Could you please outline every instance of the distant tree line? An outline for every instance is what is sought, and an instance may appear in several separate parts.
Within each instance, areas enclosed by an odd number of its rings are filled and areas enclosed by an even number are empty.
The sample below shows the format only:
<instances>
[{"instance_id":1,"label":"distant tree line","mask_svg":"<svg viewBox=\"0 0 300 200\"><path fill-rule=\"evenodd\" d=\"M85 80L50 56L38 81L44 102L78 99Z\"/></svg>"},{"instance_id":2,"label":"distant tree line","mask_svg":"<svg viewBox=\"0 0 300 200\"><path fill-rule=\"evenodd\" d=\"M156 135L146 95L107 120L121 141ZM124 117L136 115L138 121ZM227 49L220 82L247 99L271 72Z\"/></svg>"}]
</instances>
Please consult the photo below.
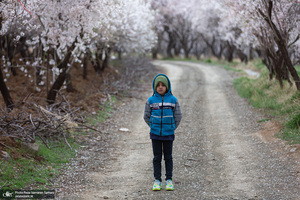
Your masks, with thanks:
<instances>
[{"instance_id":1,"label":"distant tree line","mask_svg":"<svg viewBox=\"0 0 300 200\"><path fill-rule=\"evenodd\" d=\"M203 56L213 56L219 59L225 59L230 62L237 58L246 63L255 57L260 57L269 70L270 80L274 77L279 81L281 86L283 86L283 80L287 80L293 86L292 80L294 81L298 90L300 90L300 80L294 66L300 63L300 1L252 0L239 1L231 0L226 0L222 1L214 0L196 0L187 2L178 0L152 0L152 8L157 11L156 20L156 28L158 36L158 41L157 45L153 50L153 58L157 57L158 53L170 58L181 55L188 59L192 55L199 59Z\"/></svg>"}]
</instances>

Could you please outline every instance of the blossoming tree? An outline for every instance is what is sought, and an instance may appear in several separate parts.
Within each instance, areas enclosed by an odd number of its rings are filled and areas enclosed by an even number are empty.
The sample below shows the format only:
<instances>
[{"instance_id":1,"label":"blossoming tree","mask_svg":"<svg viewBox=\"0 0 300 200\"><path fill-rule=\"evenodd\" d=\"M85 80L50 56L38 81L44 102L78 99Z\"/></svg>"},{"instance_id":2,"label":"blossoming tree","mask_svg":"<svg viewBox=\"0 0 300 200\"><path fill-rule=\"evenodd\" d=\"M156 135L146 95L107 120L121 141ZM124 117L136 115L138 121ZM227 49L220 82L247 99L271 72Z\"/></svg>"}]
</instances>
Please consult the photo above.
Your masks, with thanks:
<instances>
[{"instance_id":1,"label":"blossoming tree","mask_svg":"<svg viewBox=\"0 0 300 200\"><path fill-rule=\"evenodd\" d=\"M294 65L300 62L300 14L300 5L299 1L278 1L270 0L238 1L226 0L227 6L235 12L235 16L245 37L242 39L255 46L257 46L262 50L265 55L264 62L268 67L271 79L274 73L282 86L282 79L286 79L291 83L289 77L289 73L294 81L298 90L300 90L300 79L295 69Z\"/></svg>"},{"instance_id":2,"label":"blossoming tree","mask_svg":"<svg viewBox=\"0 0 300 200\"><path fill-rule=\"evenodd\" d=\"M1 55L3 59L0 76L1 90L7 106L12 108L13 104L5 83L7 80L2 73L3 68L8 75L9 73L6 68L11 67L15 68L18 67L26 73L29 71L25 67L34 67L36 72L36 77L45 76L51 69L53 76L51 88L48 92L47 99L48 103L54 103L58 91L65 83L73 62L81 62L82 57L96 49L102 48L108 58L111 48L117 47L131 51L145 51L151 48L155 44L156 36L152 28L153 12L150 8L150 4L137 0L117 0L115 1L103 0L28 0L23 2L19 1L9 0L5 1L1 0L0 5L1 14L0 23L1 27L0 32L1 41L9 36L13 37L12 41L16 44L26 45L30 61L26 61L26 66L21 66L17 63L11 63L7 52ZM40 90L39 86L45 84L40 77L36 82L37 90ZM6 50L8 45L0 45L1 50ZM12 56L17 54L19 50L14 49Z\"/></svg>"}]
</instances>

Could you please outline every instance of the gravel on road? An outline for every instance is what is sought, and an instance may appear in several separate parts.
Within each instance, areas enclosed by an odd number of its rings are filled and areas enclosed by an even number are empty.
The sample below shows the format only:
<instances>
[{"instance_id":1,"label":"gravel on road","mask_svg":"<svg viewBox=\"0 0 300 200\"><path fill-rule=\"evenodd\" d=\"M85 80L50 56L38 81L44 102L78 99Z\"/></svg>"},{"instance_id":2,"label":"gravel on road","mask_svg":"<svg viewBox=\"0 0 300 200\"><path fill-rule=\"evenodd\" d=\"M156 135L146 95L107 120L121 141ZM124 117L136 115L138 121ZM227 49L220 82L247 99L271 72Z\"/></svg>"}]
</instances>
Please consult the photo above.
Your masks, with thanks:
<instances>
[{"instance_id":1,"label":"gravel on road","mask_svg":"<svg viewBox=\"0 0 300 200\"><path fill-rule=\"evenodd\" d=\"M300 198L300 164L299 151L292 151L283 141L276 139L266 139L260 134L266 125L273 126L268 122L257 122L265 117L250 106L246 100L239 97L233 86L233 75L221 67L197 63L168 61L155 61L158 70L164 71L169 77L171 81L173 93L178 99L183 113L183 118L180 126L176 131L173 150L174 172L173 178L175 191L165 191L163 181L163 190L156 192L151 191L154 178L153 179L151 142L149 138L149 129L143 120L144 105L147 99L152 93L152 81L140 83L143 90L139 92L138 98L128 98L109 122L116 126L109 126L101 137L106 150L101 146L91 145L78 155L88 154L89 165L86 165L86 170L81 172L84 182L85 189L61 197L61 199L296 199Z\"/></svg>"}]
</instances>

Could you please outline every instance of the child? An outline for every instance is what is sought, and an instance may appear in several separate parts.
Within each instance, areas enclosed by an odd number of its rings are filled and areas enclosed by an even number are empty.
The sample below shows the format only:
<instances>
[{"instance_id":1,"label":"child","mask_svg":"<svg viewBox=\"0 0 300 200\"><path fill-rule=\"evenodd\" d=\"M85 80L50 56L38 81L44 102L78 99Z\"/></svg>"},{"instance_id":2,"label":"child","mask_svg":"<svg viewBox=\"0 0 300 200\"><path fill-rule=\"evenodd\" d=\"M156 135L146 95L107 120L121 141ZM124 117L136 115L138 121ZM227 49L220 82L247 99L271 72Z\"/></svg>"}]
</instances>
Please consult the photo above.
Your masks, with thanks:
<instances>
[{"instance_id":1,"label":"child","mask_svg":"<svg viewBox=\"0 0 300 200\"><path fill-rule=\"evenodd\" d=\"M161 176L161 168L162 152L164 155L165 164L166 172L166 190L175 190L172 181L173 165L172 154L173 142L175 138L174 131L178 126L181 120L182 116L181 109L176 97L173 96L171 92L171 84L169 79L166 75L162 74L158 74L154 79L152 85L154 93L147 101L145 107L144 118L145 122L149 125L150 129L150 138L152 141L152 147L154 156L153 161L154 175L155 181L153 185L153 190L160 190L162 181Z\"/></svg>"}]
</instances>

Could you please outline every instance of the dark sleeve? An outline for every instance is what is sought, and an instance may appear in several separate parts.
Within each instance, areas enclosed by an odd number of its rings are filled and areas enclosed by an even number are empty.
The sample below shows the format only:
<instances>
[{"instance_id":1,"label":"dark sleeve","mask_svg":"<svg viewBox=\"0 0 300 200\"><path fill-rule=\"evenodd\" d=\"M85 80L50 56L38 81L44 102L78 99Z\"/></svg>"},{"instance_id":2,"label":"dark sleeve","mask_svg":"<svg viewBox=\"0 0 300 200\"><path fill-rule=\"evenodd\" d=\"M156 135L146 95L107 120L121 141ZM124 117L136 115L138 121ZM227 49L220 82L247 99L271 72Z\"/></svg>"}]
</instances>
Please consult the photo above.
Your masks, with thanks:
<instances>
[{"instance_id":1,"label":"dark sleeve","mask_svg":"<svg viewBox=\"0 0 300 200\"><path fill-rule=\"evenodd\" d=\"M149 127L150 118L151 114L151 110L150 105L148 99L145 105L144 115L144 119L145 121L148 125Z\"/></svg>"},{"instance_id":2,"label":"dark sleeve","mask_svg":"<svg viewBox=\"0 0 300 200\"><path fill-rule=\"evenodd\" d=\"M174 115L176 129L178 127L182 118L182 114L179 102L177 101L175 105L175 108L173 109Z\"/></svg>"}]
</instances>

